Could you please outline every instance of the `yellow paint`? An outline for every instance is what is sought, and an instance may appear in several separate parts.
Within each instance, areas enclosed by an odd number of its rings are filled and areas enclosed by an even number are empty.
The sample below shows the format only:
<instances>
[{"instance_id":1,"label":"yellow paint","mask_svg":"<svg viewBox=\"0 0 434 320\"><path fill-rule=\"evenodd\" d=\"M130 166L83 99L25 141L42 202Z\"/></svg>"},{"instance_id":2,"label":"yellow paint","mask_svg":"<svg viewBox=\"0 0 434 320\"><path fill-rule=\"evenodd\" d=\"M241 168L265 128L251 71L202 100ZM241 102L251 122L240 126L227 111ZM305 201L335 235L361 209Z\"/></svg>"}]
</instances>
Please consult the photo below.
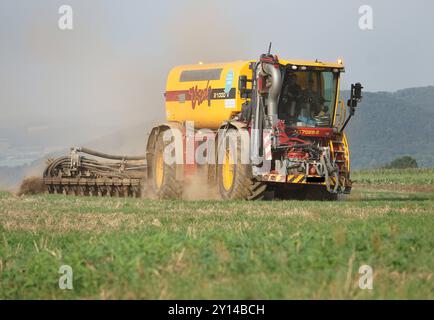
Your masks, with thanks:
<instances>
[{"instance_id":1,"label":"yellow paint","mask_svg":"<svg viewBox=\"0 0 434 320\"><path fill-rule=\"evenodd\" d=\"M344 100L340 100L338 104L336 109L339 109L339 119L336 119L337 115L338 112L336 111L335 115L334 126L339 129L342 127L346 119L346 110L347 110L344 104ZM339 122L336 121L339 120Z\"/></svg>"},{"instance_id":2,"label":"yellow paint","mask_svg":"<svg viewBox=\"0 0 434 320\"><path fill-rule=\"evenodd\" d=\"M229 147L226 151L224 161L222 165L222 171L223 185L226 191L230 190L233 184L234 176L234 165L231 160L230 149Z\"/></svg>"},{"instance_id":3,"label":"yellow paint","mask_svg":"<svg viewBox=\"0 0 434 320\"><path fill-rule=\"evenodd\" d=\"M333 123L335 127L336 125L336 121L337 109L338 109L340 94L339 96L340 90L340 76L337 81L337 92L335 102L333 118ZM342 64L341 67L343 67Z\"/></svg>"},{"instance_id":4,"label":"yellow paint","mask_svg":"<svg viewBox=\"0 0 434 320\"><path fill-rule=\"evenodd\" d=\"M163 154L162 152L158 152L156 155L156 162L155 175L155 179L156 185L158 189L162 186L163 182L164 174L164 167Z\"/></svg>"},{"instance_id":5,"label":"yellow paint","mask_svg":"<svg viewBox=\"0 0 434 320\"><path fill-rule=\"evenodd\" d=\"M334 148L332 140L330 140L329 143L330 150L330 154L333 160L335 158L334 153Z\"/></svg>"},{"instance_id":6,"label":"yellow paint","mask_svg":"<svg viewBox=\"0 0 434 320\"><path fill-rule=\"evenodd\" d=\"M299 180L302 180L304 177L304 175L300 175L296 178L295 179L293 182L293 183L297 183L301 181Z\"/></svg>"},{"instance_id":7,"label":"yellow paint","mask_svg":"<svg viewBox=\"0 0 434 320\"><path fill-rule=\"evenodd\" d=\"M349 173L350 171L350 154L348 142L345 133L343 133L343 143L345 154L346 166Z\"/></svg>"}]
</instances>

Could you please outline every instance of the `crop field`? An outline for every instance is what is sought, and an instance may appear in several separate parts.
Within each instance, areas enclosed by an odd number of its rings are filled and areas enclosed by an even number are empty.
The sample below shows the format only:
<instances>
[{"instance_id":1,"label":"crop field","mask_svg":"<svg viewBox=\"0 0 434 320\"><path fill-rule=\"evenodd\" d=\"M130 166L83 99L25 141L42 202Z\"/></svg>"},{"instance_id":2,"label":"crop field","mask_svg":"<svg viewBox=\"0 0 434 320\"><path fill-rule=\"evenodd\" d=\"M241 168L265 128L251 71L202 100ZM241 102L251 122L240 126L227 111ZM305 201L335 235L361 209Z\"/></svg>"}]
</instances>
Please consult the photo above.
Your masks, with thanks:
<instances>
[{"instance_id":1,"label":"crop field","mask_svg":"<svg viewBox=\"0 0 434 320\"><path fill-rule=\"evenodd\" d=\"M295 201L272 201L248 202L207 200L199 201L161 201L145 199L82 197L55 195L16 196L7 192L0 193L0 299L286 299L405 299L434 299L434 169L417 170L384 170L355 172L352 179L357 181L350 196L337 202ZM73 273L73 289L59 289L59 268L63 265L71 266ZM367 264L373 269L373 289L360 289L359 284L359 268Z\"/></svg>"},{"instance_id":2,"label":"crop field","mask_svg":"<svg viewBox=\"0 0 434 320\"><path fill-rule=\"evenodd\" d=\"M352 180L357 182L358 184L385 185L395 185L399 190L399 186L406 186L408 185L414 188L416 185L416 188L422 186L422 188L433 191L434 185L434 168L428 168L424 169L380 169L359 171L355 171L352 175Z\"/></svg>"}]
</instances>

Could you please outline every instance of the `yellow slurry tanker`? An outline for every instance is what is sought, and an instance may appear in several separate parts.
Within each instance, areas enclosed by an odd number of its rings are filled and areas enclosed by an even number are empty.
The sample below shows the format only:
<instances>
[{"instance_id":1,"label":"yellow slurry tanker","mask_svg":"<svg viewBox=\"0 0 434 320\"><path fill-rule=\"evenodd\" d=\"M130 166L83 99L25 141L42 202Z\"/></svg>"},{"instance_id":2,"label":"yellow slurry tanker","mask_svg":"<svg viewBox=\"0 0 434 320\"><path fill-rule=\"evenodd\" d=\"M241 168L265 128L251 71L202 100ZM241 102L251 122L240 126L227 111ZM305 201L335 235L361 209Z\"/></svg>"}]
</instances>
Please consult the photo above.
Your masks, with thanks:
<instances>
[{"instance_id":1,"label":"yellow slurry tanker","mask_svg":"<svg viewBox=\"0 0 434 320\"><path fill-rule=\"evenodd\" d=\"M360 83L351 86L351 95L346 108L339 98L340 75L345 71L342 61L333 62L285 60L269 53L261 55L258 60L238 61L223 63L188 65L173 68L168 75L165 96L166 121L151 129L146 148L146 157L110 157L119 160L114 164L101 166L99 162L82 161L78 154L82 149L74 148L75 166L70 157L61 169L54 165L43 175L50 192L76 191L81 185L82 193L108 195L138 195L146 185L159 198L181 198L185 184L190 176L199 175L206 177L209 185L216 185L223 199L259 199L270 196L330 200L336 199L338 194L351 192L349 147L344 130L362 96Z\"/></svg>"},{"instance_id":2,"label":"yellow slurry tanker","mask_svg":"<svg viewBox=\"0 0 434 320\"><path fill-rule=\"evenodd\" d=\"M209 183L216 183L223 199L261 199L269 191L281 197L290 196L319 199L336 199L337 194L351 192L349 148L344 129L361 98L362 86L358 83L351 86L351 97L347 103L349 109L348 116L339 95L340 75L345 71L342 62L330 63L315 61L281 60L270 54L264 54L258 60L179 66L169 72L165 94L167 122L155 127L152 131L147 144L147 174L152 186L160 198L176 198L181 196L184 178L200 169L201 174L207 174ZM164 161L164 150L168 143L164 141L164 133L168 130L182 132L182 142L175 145L181 146L183 162L170 164ZM189 139L193 140L194 150L213 139L215 148L214 152L208 148L208 163L187 162ZM243 161L242 147L231 148L225 137L229 131L248 138L248 148L244 148L248 161ZM205 140L202 135L192 138L186 127L190 121L194 126L194 133L208 128Z\"/></svg>"}]
</instances>

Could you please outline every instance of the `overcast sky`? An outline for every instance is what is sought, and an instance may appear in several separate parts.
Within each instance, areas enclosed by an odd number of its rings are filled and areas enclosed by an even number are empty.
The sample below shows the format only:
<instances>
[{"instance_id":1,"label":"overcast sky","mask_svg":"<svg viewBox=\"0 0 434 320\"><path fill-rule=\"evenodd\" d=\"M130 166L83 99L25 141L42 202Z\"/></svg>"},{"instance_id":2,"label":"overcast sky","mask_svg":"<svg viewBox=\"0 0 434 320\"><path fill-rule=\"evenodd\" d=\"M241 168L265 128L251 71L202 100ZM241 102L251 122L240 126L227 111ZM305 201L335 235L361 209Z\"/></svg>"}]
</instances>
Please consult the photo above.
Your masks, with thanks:
<instances>
[{"instance_id":1,"label":"overcast sky","mask_svg":"<svg viewBox=\"0 0 434 320\"><path fill-rule=\"evenodd\" d=\"M431 60L434 56L434 1L348 0L304 1L244 1L222 0L215 1L77 0L0 0L0 126L12 125L21 119L37 128L49 122L94 123L110 128L119 128L163 115L163 95L166 75L170 68L179 64L256 58L266 50L269 41L273 41L273 52L284 58L317 59L335 61L339 56L344 58L347 72L344 76L345 89L352 82L360 80L368 91L392 91L403 88L434 84L434 65ZM63 31L58 28L58 9L63 3L73 7L73 31ZM373 30L360 30L359 25L359 7L366 4L373 8Z\"/></svg>"}]
</instances>

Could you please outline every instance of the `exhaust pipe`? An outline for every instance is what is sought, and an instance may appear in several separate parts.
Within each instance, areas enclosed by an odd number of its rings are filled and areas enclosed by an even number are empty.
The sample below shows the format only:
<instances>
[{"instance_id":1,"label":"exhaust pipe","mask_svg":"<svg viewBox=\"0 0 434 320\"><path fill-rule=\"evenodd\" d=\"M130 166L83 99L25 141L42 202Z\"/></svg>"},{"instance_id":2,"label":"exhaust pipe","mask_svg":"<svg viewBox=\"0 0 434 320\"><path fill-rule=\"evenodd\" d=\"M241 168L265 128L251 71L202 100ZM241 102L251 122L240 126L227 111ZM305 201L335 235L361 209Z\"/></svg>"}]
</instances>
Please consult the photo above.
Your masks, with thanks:
<instances>
[{"instance_id":1,"label":"exhaust pipe","mask_svg":"<svg viewBox=\"0 0 434 320\"><path fill-rule=\"evenodd\" d=\"M278 67L273 64L267 63L262 62L258 74L260 76L271 76L271 86L268 92L267 118L271 127L277 124L278 118L278 98L281 90L282 84L282 77L281 72Z\"/></svg>"},{"instance_id":2,"label":"exhaust pipe","mask_svg":"<svg viewBox=\"0 0 434 320\"><path fill-rule=\"evenodd\" d=\"M262 107L264 109L263 100L258 91L257 82L258 84L258 77L271 76L271 87L269 88L268 95L267 112L266 121L270 129L277 124L278 118L278 99L282 84L282 77L279 68L276 68L274 63L272 64L261 61L256 65L255 70L256 83L254 87L252 98L256 100L256 107L253 116L253 127L251 139L251 159L254 165L258 165L262 163L263 159L263 154L260 154L260 149L262 149L263 129Z\"/></svg>"}]
</instances>

